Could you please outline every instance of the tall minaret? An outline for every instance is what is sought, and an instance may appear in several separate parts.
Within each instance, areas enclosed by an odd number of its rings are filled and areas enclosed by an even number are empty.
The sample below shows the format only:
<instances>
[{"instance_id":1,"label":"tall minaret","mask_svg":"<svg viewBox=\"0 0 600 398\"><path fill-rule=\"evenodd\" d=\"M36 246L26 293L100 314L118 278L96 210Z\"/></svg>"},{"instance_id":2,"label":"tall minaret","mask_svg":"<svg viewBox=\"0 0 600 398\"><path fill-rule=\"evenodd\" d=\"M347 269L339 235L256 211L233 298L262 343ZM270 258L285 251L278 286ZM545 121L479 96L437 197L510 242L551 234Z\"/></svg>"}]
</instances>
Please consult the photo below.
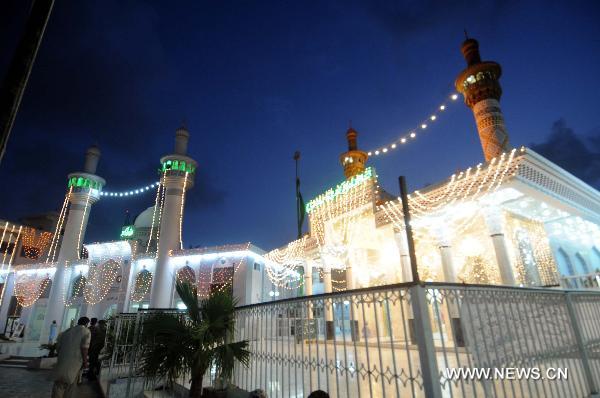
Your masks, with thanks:
<instances>
[{"instance_id":1,"label":"tall minaret","mask_svg":"<svg viewBox=\"0 0 600 398\"><path fill-rule=\"evenodd\" d=\"M164 186L164 201L160 223L157 261L152 284L152 290L150 308L169 308L171 304L173 282L175 278L174 272L169 267L169 257L172 250L181 249L181 230L183 214L185 191L193 186L194 178L197 162L186 155L189 138L189 133L183 126L176 130L175 148L174 153L161 158L162 177L161 182Z\"/></svg>"},{"instance_id":2,"label":"tall minaret","mask_svg":"<svg viewBox=\"0 0 600 398\"><path fill-rule=\"evenodd\" d=\"M358 149L357 142L357 137L358 133L351 127L346 131L346 136L348 144L348 151L341 154L340 157L340 161L344 169L344 173L347 179L349 179L356 175L360 174L365 170L368 157L367 153Z\"/></svg>"},{"instance_id":3,"label":"tall minaret","mask_svg":"<svg viewBox=\"0 0 600 398\"><path fill-rule=\"evenodd\" d=\"M89 216L92 205L99 200L102 188L105 184L105 180L95 174L101 153L97 146L92 146L86 152L83 172L76 172L68 175L68 187L70 191L69 200L69 207L65 222L64 233L62 238L51 289L47 311L44 322L44 328L41 341L46 341L52 321L56 320L59 330L62 324L64 309L64 294L68 294L67 264L78 260L84 239Z\"/></svg>"},{"instance_id":4,"label":"tall minaret","mask_svg":"<svg viewBox=\"0 0 600 398\"><path fill-rule=\"evenodd\" d=\"M464 95L466 105L470 107L474 114L486 162L502 153L510 150L509 140L499 102L502 92L499 82L501 74L501 68L498 63L491 61L482 61L479 52L479 43L474 39L468 38L463 42L461 50L468 66L458 76L455 82L456 89Z\"/></svg>"}]
</instances>

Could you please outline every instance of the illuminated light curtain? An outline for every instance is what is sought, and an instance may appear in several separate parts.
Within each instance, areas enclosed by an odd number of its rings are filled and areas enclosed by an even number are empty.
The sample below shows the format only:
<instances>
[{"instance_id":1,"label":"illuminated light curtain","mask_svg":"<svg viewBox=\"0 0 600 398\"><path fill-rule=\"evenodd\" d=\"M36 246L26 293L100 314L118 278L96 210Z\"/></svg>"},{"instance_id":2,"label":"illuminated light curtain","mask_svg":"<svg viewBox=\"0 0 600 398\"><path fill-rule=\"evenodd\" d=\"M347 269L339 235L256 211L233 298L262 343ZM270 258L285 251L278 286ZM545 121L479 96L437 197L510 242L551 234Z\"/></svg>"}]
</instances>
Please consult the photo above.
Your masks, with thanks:
<instances>
[{"instance_id":1,"label":"illuminated light curtain","mask_svg":"<svg viewBox=\"0 0 600 398\"><path fill-rule=\"evenodd\" d=\"M150 291L151 286L152 282L152 273L144 268L142 271L138 272L135 278L134 288L133 292L131 296L131 301L138 302L142 301L147 295Z\"/></svg>"},{"instance_id":2,"label":"illuminated light curtain","mask_svg":"<svg viewBox=\"0 0 600 398\"><path fill-rule=\"evenodd\" d=\"M508 213L507 220L507 227L512 244L513 260L517 272L516 279L523 285L537 284L535 272L537 271L542 286L557 285L559 282L557 267L550 245L546 231L543 223L538 221L525 219L513 213Z\"/></svg>"}]
</instances>

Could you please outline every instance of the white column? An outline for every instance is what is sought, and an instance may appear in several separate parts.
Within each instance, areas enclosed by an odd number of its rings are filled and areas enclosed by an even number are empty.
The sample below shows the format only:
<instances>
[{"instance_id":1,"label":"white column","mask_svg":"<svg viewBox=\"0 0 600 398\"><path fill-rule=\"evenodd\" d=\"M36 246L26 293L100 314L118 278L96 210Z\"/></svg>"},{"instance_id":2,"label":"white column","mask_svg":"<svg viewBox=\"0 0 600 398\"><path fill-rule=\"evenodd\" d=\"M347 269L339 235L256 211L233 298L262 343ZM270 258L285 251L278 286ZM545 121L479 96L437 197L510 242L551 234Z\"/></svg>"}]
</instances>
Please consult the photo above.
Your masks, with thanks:
<instances>
[{"instance_id":1,"label":"white column","mask_svg":"<svg viewBox=\"0 0 600 398\"><path fill-rule=\"evenodd\" d=\"M3 290L2 297L2 301L0 305L0 331L3 331L6 324L9 309L11 300L14 294L15 278L16 277L15 272L10 272L6 277Z\"/></svg>"},{"instance_id":2,"label":"white column","mask_svg":"<svg viewBox=\"0 0 600 398\"><path fill-rule=\"evenodd\" d=\"M504 219L501 210L497 207L489 207L484 214L489 233L492 240L499 270L502 285L515 286L515 281L514 274L508 249L505 236L505 232Z\"/></svg>"},{"instance_id":3,"label":"white column","mask_svg":"<svg viewBox=\"0 0 600 398\"><path fill-rule=\"evenodd\" d=\"M407 239L405 230L400 231L395 231L394 234L395 241L399 251L400 257L400 264L401 268L402 282L412 282L413 280L412 271L409 252L408 247Z\"/></svg>"},{"instance_id":4,"label":"white column","mask_svg":"<svg viewBox=\"0 0 600 398\"><path fill-rule=\"evenodd\" d=\"M63 318L65 307L63 294L68 294L67 290L69 282L66 277L67 269L67 262L72 263L78 259L78 254L81 248L85 234L90 210L92 205L97 199L88 193L83 192L71 194L70 202L71 202L62 239L54 276L53 275L51 290L48 302L47 311L44 320L44 326L41 336L41 341L47 341L50 328L52 321L56 320L58 327L57 333L61 331Z\"/></svg>"},{"instance_id":5,"label":"white column","mask_svg":"<svg viewBox=\"0 0 600 398\"><path fill-rule=\"evenodd\" d=\"M126 289L123 303L120 311L125 313L129 312L129 308L131 299L131 295L133 291L135 283L135 271L136 267L134 261L130 259L130 263L128 277L126 283Z\"/></svg>"},{"instance_id":6,"label":"white column","mask_svg":"<svg viewBox=\"0 0 600 398\"><path fill-rule=\"evenodd\" d=\"M169 258L172 250L180 249L180 236L179 231L182 206L184 178L177 176L164 178L165 190L165 196L159 233L158 252L158 256L154 275L153 276L150 308L168 308L172 306L171 299L175 276L169 267Z\"/></svg>"},{"instance_id":7,"label":"white column","mask_svg":"<svg viewBox=\"0 0 600 398\"><path fill-rule=\"evenodd\" d=\"M305 260L303 263L304 269L304 286L305 296L313 296L313 290L312 265L309 261ZM310 301L306 303L308 307L307 310L307 319L313 319L313 314L312 305Z\"/></svg>"},{"instance_id":8,"label":"white column","mask_svg":"<svg viewBox=\"0 0 600 398\"><path fill-rule=\"evenodd\" d=\"M323 301L324 307L325 325L326 339L333 339L334 330L333 319L333 313L332 302L328 299L324 299ZM323 273L324 293L332 293L332 287L331 268L323 256L321 256L323 267Z\"/></svg>"},{"instance_id":9,"label":"white column","mask_svg":"<svg viewBox=\"0 0 600 398\"><path fill-rule=\"evenodd\" d=\"M438 244L440 252L444 282L455 283L458 281L454 265L451 241L452 232L447 227L443 227L438 230ZM447 334L448 344L453 343L457 346L464 346L463 334L458 307L454 301L446 307L442 307L442 312L445 319L444 323Z\"/></svg>"},{"instance_id":10,"label":"white column","mask_svg":"<svg viewBox=\"0 0 600 398\"><path fill-rule=\"evenodd\" d=\"M445 282L456 283L457 281L456 271L454 267L451 243L451 232L444 225L438 229L437 233L438 245L440 252L441 261L443 274Z\"/></svg>"},{"instance_id":11,"label":"white column","mask_svg":"<svg viewBox=\"0 0 600 398\"><path fill-rule=\"evenodd\" d=\"M440 253L444 278L446 282L454 283L457 282L456 272L454 268L452 252L451 246L442 244L440 244L439 249L440 249Z\"/></svg>"},{"instance_id":12,"label":"white column","mask_svg":"<svg viewBox=\"0 0 600 398\"><path fill-rule=\"evenodd\" d=\"M309 261L305 261L303 262L304 270L304 286L305 296L311 296L313 293L313 288L312 267L312 263L311 265Z\"/></svg>"}]
</instances>

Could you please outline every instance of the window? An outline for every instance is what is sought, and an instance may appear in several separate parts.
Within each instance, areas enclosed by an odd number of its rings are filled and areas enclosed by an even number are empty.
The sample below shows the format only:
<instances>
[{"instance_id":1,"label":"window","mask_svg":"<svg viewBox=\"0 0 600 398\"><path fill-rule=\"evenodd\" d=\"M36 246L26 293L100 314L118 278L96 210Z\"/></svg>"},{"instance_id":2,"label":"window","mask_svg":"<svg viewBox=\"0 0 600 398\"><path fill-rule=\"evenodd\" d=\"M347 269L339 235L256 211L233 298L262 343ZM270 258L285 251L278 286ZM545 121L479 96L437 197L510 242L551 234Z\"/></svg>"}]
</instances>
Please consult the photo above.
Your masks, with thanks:
<instances>
[{"instance_id":1,"label":"window","mask_svg":"<svg viewBox=\"0 0 600 398\"><path fill-rule=\"evenodd\" d=\"M255 262L253 266L254 270L256 271L260 271L261 269L260 264L256 262Z\"/></svg>"},{"instance_id":2,"label":"window","mask_svg":"<svg viewBox=\"0 0 600 398\"><path fill-rule=\"evenodd\" d=\"M583 257L581 253L577 252L576 257L579 263L581 273L585 274L589 274L590 272L590 270L587 263Z\"/></svg>"},{"instance_id":3,"label":"window","mask_svg":"<svg viewBox=\"0 0 600 398\"><path fill-rule=\"evenodd\" d=\"M570 258L566 252L561 248L559 248L558 253L559 255L557 261L558 259L559 264L563 266L564 269L566 269L568 275L572 276L575 275L575 270Z\"/></svg>"}]
</instances>

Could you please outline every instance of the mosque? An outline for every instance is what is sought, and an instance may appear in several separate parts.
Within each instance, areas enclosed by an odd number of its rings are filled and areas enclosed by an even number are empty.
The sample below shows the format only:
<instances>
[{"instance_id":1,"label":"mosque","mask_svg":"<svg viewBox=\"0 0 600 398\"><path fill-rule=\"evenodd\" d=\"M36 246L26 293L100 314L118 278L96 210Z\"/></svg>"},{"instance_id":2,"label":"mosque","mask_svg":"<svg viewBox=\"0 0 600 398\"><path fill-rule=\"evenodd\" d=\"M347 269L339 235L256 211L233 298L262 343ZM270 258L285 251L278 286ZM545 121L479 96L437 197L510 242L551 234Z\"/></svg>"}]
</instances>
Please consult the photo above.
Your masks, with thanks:
<instances>
[{"instance_id":1,"label":"mosque","mask_svg":"<svg viewBox=\"0 0 600 398\"><path fill-rule=\"evenodd\" d=\"M380 188L375 168L367 160L404 143L405 137L388 147L369 152L358 149L358 133L352 128L346 132L348 150L339 155L345 179L306 204L310 231L297 240L267 253L249 242L183 250L182 229L186 196L193 186L197 162L186 153L190 133L182 127L176 131L174 151L160 159L160 181L152 186L121 193L105 191L105 180L95 173L101 152L95 146L87 149L83 171L68 174L66 195L60 213L51 222L31 221L28 225L2 221L0 225L0 287L0 333L35 346L47 340L50 324L56 320L62 330L80 316L106 317L119 312L133 312L140 308L170 308L183 306L174 289L176 278L195 282L202 296L225 289L239 299L239 305L413 280L401 200ZM461 49L468 66L458 75L455 86L474 115L486 162L456 173L439 183L411 193L408 197L419 274L422 280L462 283L575 288L598 288L600 271L600 192L528 148L512 148L501 110L500 64L481 60L478 42L467 38ZM156 188L154 203L124 227L119 240L85 244L86 228L94 203L107 197L130 195ZM335 314L326 314L328 325Z\"/></svg>"}]
</instances>

